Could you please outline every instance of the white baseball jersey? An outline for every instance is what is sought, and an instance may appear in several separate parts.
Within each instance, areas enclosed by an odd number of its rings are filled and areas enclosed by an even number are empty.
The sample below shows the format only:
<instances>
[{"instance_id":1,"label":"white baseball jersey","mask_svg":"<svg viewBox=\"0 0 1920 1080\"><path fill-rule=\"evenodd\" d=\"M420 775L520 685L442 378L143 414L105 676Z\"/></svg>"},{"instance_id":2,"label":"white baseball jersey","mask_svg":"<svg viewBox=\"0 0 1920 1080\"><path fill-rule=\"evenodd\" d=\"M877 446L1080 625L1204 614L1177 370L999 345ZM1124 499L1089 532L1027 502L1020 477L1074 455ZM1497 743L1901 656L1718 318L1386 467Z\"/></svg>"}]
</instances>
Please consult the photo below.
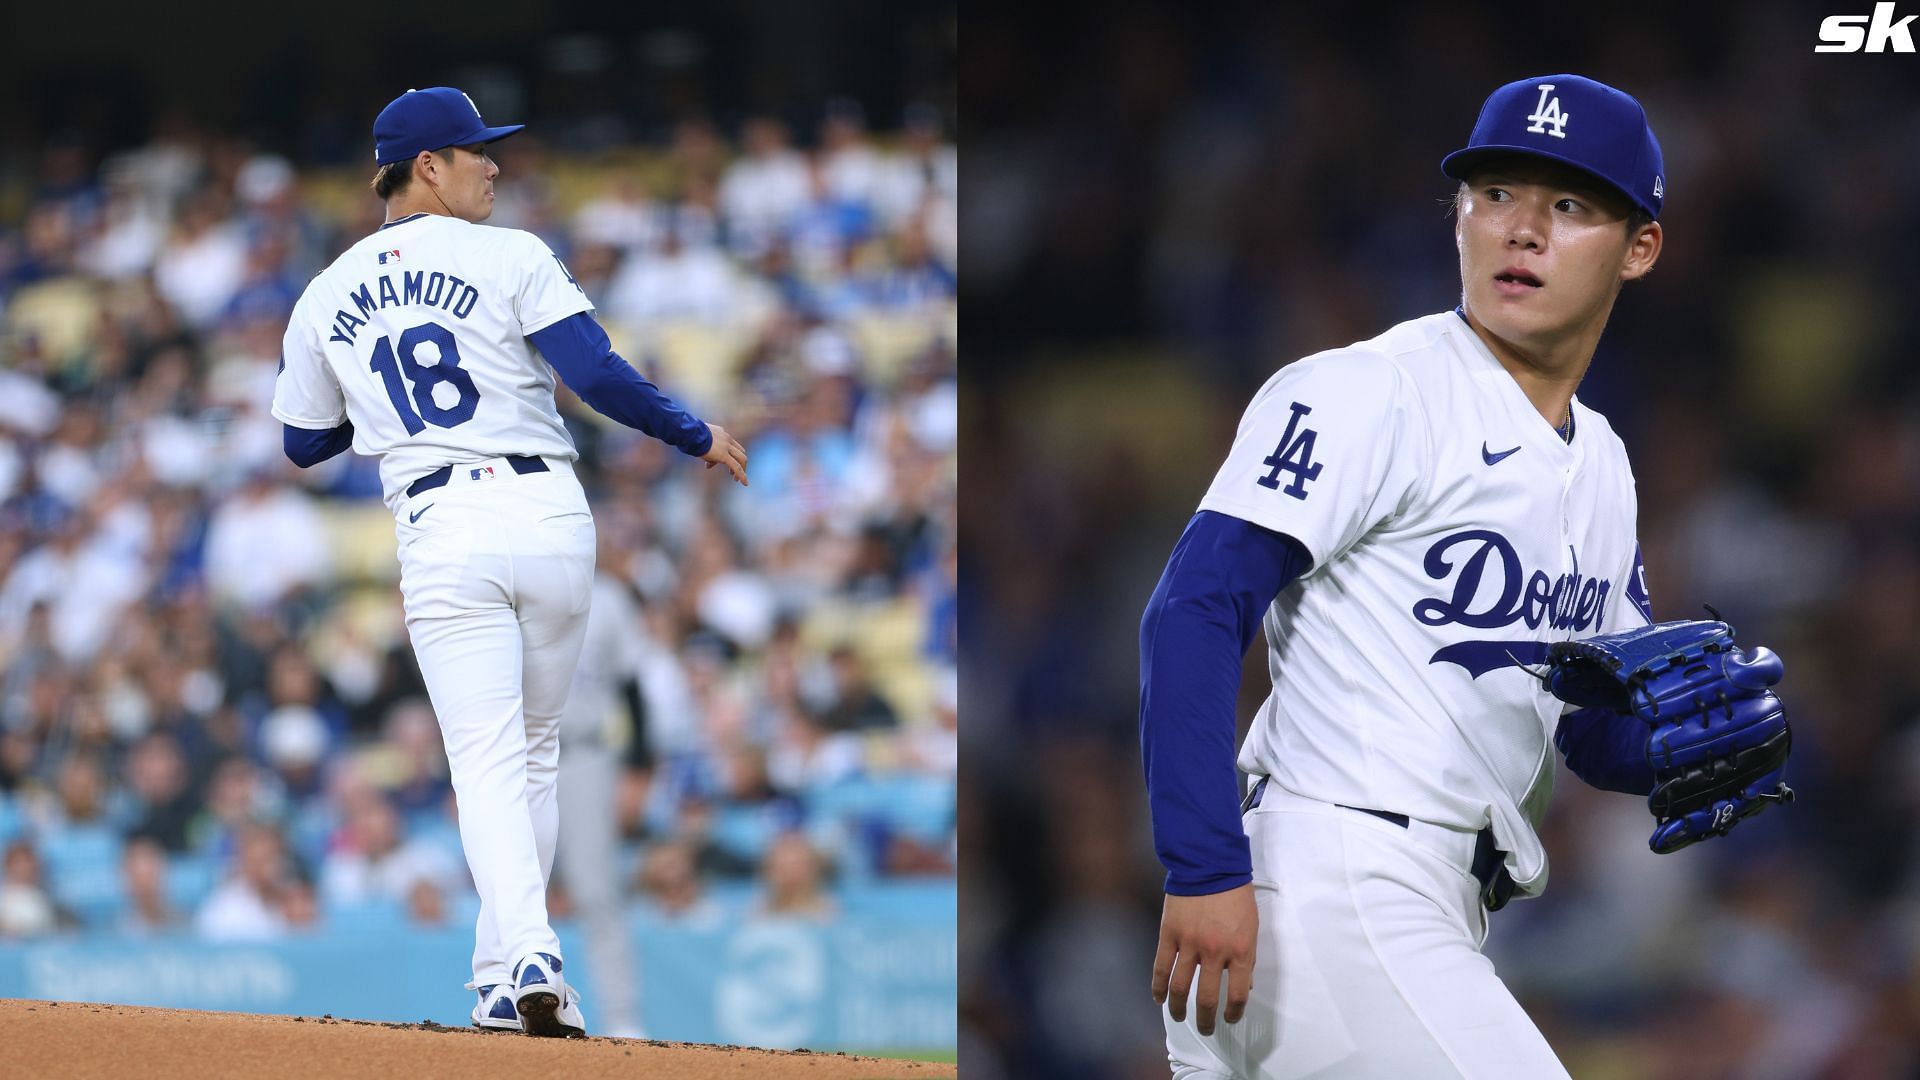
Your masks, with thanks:
<instances>
[{"instance_id":1,"label":"white baseball jersey","mask_svg":"<svg viewBox=\"0 0 1920 1080\"><path fill-rule=\"evenodd\" d=\"M554 405L555 376L526 336L593 306L545 242L525 231L479 225L443 215L419 214L393 222L353 245L308 284L289 321L271 414L296 428L326 429L352 418L356 453L380 456L385 499L397 513L409 482L446 464L518 455L574 460L578 455Z\"/></svg>"},{"instance_id":2,"label":"white baseball jersey","mask_svg":"<svg viewBox=\"0 0 1920 1080\"><path fill-rule=\"evenodd\" d=\"M1601 416L1574 400L1574 438L1564 442L1460 315L1449 311L1400 324L1372 340L1308 357L1277 372L1255 397L1201 506L1295 537L1312 555L1313 567L1274 601L1265 618L1273 686L1238 757L1242 769L1312 799L1403 814L1468 831L1492 825L1520 893L1536 894L1546 885L1546 856L1536 833L1554 777L1551 736L1565 707L1520 666L1542 663L1548 643L1650 622L1637 550L1635 489L1622 443Z\"/></svg>"}]
</instances>

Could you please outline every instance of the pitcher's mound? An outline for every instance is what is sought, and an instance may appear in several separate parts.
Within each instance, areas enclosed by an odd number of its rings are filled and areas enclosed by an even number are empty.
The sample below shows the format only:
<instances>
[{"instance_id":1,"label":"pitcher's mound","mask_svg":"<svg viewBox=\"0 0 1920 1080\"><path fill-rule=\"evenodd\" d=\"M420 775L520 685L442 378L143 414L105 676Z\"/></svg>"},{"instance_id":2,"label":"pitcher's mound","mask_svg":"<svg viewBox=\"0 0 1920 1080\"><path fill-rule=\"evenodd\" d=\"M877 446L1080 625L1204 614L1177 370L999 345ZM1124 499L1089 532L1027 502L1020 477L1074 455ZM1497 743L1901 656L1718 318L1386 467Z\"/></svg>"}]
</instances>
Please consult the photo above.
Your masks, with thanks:
<instances>
[{"instance_id":1,"label":"pitcher's mound","mask_svg":"<svg viewBox=\"0 0 1920 1080\"><path fill-rule=\"evenodd\" d=\"M431 1023L391 1024L330 1018L296 1017L25 1000L0 1000L0 1030L6 1031L6 1074L24 1076L169 1080L205 1080L212 1077L274 1077L279 1080L352 1076L463 1077L496 1076L643 1077L671 1080L712 1077L911 1078L955 1077L955 1065L858 1057L835 1053L766 1050L613 1038L541 1039L514 1033L489 1033Z\"/></svg>"}]
</instances>

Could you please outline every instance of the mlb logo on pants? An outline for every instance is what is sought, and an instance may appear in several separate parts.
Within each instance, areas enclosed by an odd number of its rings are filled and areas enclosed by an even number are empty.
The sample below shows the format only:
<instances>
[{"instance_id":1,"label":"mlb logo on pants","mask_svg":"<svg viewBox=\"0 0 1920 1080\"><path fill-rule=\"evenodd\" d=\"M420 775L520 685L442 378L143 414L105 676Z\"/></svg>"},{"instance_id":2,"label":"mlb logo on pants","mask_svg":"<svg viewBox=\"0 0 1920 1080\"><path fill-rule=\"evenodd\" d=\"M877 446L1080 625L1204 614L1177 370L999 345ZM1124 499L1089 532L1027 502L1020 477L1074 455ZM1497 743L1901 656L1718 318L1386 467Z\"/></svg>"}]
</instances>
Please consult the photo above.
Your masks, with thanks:
<instances>
[{"instance_id":1,"label":"mlb logo on pants","mask_svg":"<svg viewBox=\"0 0 1920 1080\"><path fill-rule=\"evenodd\" d=\"M470 470L470 479L476 481L484 479L490 479L494 474L494 469L491 465Z\"/></svg>"}]
</instances>

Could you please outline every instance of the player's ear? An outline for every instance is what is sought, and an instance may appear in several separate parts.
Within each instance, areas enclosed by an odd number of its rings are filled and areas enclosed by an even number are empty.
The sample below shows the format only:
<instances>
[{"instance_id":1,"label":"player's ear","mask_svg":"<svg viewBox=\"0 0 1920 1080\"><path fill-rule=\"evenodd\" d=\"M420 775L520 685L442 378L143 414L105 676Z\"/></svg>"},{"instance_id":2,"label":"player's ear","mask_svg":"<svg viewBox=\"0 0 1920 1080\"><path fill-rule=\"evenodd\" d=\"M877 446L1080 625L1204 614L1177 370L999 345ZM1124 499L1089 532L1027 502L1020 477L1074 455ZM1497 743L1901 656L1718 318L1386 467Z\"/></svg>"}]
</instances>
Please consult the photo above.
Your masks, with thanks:
<instances>
[{"instance_id":1,"label":"player's ear","mask_svg":"<svg viewBox=\"0 0 1920 1080\"><path fill-rule=\"evenodd\" d=\"M1651 221L1640 227L1630 240L1621 274L1622 281L1631 281L1643 277L1650 272L1656 262L1663 247L1663 229L1659 221Z\"/></svg>"},{"instance_id":2,"label":"player's ear","mask_svg":"<svg viewBox=\"0 0 1920 1080\"><path fill-rule=\"evenodd\" d=\"M437 185L439 181L438 172L438 162L433 151L427 150L421 150L414 160L415 176L421 179Z\"/></svg>"}]
</instances>

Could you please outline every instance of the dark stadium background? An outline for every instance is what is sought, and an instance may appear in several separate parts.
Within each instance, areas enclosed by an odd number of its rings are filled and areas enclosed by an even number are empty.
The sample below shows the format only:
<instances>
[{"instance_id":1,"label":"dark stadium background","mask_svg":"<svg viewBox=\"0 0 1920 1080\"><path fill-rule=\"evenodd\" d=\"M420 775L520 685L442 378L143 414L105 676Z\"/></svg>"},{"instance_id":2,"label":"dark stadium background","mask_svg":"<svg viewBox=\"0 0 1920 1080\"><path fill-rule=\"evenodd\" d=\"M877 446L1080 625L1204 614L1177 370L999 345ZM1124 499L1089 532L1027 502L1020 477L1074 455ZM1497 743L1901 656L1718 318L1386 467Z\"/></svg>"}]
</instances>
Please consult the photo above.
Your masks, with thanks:
<instances>
[{"instance_id":1,"label":"dark stadium background","mask_svg":"<svg viewBox=\"0 0 1920 1080\"><path fill-rule=\"evenodd\" d=\"M1439 158L1462 143L1487 92L1512 79L1572 69L1626 88L1647 105L1669 169L1665 254L1650 279L1626 289L1581 394L1622 433L1636 468L1646 562L1657 616L1692 617L1707 602L1785 658L1797 804L1745 824L1736 835L1661 859L1644 847L1651 820L1637 799L1593 792L1562 772L1544 834L1554 865L1548 894L1497 915L1487 952L1577 1077L1900 1077L1920 1069L1915 812L1920 809L1920 389L1913 356L1920 343L1920 66L1913 55L1815 55L1820 17L1873 5L1689 4L1566 7L1461 3L1442 5L1133 4L1076 13L970 3L961 76L965 146L963 664L962 1060L970 1076L1165 1077L1160 1027L1147 991L1161 897L1137 752L1137 622L1166 556L1223 455L1248 396L1280 364L1455 304L1458 284ZM1265 691L1259 646L1242 682L1242 725Z\"/></svg>"},{"instance_id":2,"label":"dark stadium background","mask_svg":"<svg viewBox=\"0 0 1920 1080\"><path fill-rule=\"evenodd\" d=\"M156 117L171 107L284 153L311 152L322 160L358 160L367 100L375 111L391 97L387 85L468 76L463 89L493 77L527 98L528 114L503 101L493 108L568 125L606 112L638 133L659 132L693 112L730 122L756 110L811 121L830 98L851 97L873 112L876 129L897 128L900 109L914 101L954 107L955 8L932 0L898 3L833 0L795 4L750 0L625 4L569 0L547 3L471 0L456 4L396 3L374 0L270 6L236 0L191 4L11 5L0 18L6 69L0 76L8 107L0 125L9 141L71 134L92 143L119 145L145 136Z\"/></svg>"},{"instance_id":3,"label":"dark stadium background","mask_svg":"<svg viewBox=\"0 0 1920 1080\"><path fill-rule=\"evenodd\" d=\"M609 566L640 607L621 640L652 643L617 688L619 850L605 862L642 951L640 1015L614 1018L586 963L586 1014L600 1032L953 1055L955 472L954 158L958 16L952 2L404 3L211 3L7 4L0 20L0 597L0 996L147 998L146 1004L349 1015L391 990L393 1018L466 1024L465 963L475 902L458 853L439 742L404 639L395 639L392 535L366 461L293 471L264 412L285 311L313 272L381 221L370 192L372 117L404 89L449 84L468 90L490 122L529 125L493 151L503 170L494 222L535 230L565 257L628 358L752 448L754 488L734 495L696 468L600 424L563 393ZM748 230L727 188L769 120L789 136L771 158L807 194ZM366 853L423 869L403 894L350 903L334 890ZM352 1004L312 971L365 965L385 972ZM223 522L249 519L284 545L221 555ZM254 904L245 962L212 895ZM564 934L585 934L581 890L561 881L553 902ZM740 964L733 929L782 926ZM177 973L154 950L184 941L201 959ZM823 964L795 977L772 942ZM290 589L268 572L299 565Z\"/></svg>"}]
</instances>

